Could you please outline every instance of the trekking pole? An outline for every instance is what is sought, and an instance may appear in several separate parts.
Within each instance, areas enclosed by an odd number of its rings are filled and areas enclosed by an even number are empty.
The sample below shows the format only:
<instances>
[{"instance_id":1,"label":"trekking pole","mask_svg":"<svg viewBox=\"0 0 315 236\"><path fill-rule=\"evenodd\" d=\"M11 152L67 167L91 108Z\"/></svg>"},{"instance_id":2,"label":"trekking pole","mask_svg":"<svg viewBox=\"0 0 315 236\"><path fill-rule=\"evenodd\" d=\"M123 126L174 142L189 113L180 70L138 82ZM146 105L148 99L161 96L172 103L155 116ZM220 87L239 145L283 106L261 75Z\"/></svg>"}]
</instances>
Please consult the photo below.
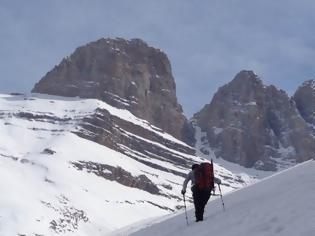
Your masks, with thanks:
<instances>
[{"instance_id":1,"label":"trekking pole","mask_svg":"<svg viewBox=\"0 0 315 236\"><path fill-rule=\"evenodd\" d=\"M185 199L185 195L183 194L184 205L185 211L186 221L188 227L188 219L187 212Z\"/></svg>"},{"instance_id":2,"label":"trekking pole","mask_svg":"<svg viewBox=\"0 0 315 236\"><path fill-rule=\"evenodd\" d=\"M223 211L225 211L225 207L222 195L222 190L221 192L220 184L218 184L219 189L220 193L220 195L222 203Z\"/></svg>"}]
</instances>

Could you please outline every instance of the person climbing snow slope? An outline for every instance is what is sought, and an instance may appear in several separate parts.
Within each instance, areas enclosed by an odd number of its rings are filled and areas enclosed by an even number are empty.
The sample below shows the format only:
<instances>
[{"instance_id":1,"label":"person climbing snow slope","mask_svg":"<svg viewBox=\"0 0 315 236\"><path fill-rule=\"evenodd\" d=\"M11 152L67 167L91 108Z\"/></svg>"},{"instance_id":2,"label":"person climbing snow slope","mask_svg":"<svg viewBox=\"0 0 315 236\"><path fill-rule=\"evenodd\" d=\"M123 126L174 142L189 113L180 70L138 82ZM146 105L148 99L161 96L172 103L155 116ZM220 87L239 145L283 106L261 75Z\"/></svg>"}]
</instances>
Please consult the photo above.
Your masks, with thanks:
<instances>
[{"instance_id":1,"label":"person climbing snow slope","mask_svg":"<svg viewBox=\"0 0 315 236\"><path fill-rule=\"evenodd\" d=\"M193 198L195 209L196 222L203 221L204 209L211 195L211 191L214 190L214 183L221 184L221 180L215 177L214 178L213 163L211 160L211 163L207 163L195 164L192 165L192 170L188 174L183 184L183 187L181 193L185 195L188 182L191 181L191 187Z\"/></svg>"}]
</instances>

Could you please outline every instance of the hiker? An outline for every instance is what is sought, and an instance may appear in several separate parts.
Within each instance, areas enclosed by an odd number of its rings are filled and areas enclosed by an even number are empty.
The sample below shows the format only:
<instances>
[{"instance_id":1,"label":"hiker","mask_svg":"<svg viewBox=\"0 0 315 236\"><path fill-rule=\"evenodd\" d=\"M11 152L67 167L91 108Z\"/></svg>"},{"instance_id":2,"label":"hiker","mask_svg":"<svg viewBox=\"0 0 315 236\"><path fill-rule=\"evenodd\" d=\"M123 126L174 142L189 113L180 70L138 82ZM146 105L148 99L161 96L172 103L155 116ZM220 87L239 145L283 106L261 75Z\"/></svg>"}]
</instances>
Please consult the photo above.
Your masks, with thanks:
<instances>
[{"instance_id":1,"label":"hiker","mask_svg":"<svg viewBox=\"0 0 315 236\"><path fill-rule=\"evenodd\" d=\"M214 183L221 184L221 180L214 177L213 168L213 163L203 163L201 164L193 164L192 169L188 174L183 184L182 195L185 195L188 182L191 181L192 189L191 187L192 192L195 209L196 222L203 221L204 209L211 195L211 192L214 188ZM202 167L207 166L204 168Z\"/></svg>"}]
</instances>

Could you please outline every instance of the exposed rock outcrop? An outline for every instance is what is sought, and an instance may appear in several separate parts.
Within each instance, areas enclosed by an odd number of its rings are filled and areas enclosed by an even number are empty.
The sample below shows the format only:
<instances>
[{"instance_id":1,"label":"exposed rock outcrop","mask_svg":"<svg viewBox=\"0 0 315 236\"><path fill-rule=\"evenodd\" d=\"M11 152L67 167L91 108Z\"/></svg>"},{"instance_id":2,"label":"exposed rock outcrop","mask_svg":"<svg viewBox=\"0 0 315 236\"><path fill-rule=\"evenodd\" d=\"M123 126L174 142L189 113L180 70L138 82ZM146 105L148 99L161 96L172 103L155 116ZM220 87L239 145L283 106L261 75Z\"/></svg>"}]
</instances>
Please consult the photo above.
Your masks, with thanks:
<instances>
[{"instance_id":1,"label":"exposed rock outcrop","mask_svg":"<svg viewBox=\"0 0 315 236\"><path fill-rule=\"evenodd\" d=\"M299 162L307 160L314 156L315 150L315 140L310 131L310 127L306 123L300 115L293 100L289 98L285 92L273 86L265 86L255 73L251 71L240 71L232 81L218 90L210 104L206 105L201 111L194 115L194 119L196 123L206 134L207 140L211 148L215 153L217 157L221 157L226 160L238 163L246 167L254 167L258 169L269 170L275 170L279 167L284 166L296 161Z\"/></svg>"},{"instance_id":2,"label":"exposed rock outcrop","mask_svg":"<svg viewBox=\"0 0 315 236\"><path fill-rule=\"evenodd\" d=\"M303 83L303 85L299 87L293 97L295 101L297 107L302 116L305 120L307 122L315 126L315 80L310 80Z\"/></svg>"},{"instance_id":3,"label":"exposed rock outcrop","mask_svg":"<svg viewBox=\"0 0 315 236\"><path fill-rule=\"evenodd\" d=\"M66 127L75 125L71 132L85 139L98 143L125 155L138 162L151 167L162 172L171 173L181 177L185 177L185 173L165 167L166 166L175 166L183 170L189 169L194 162L191 157L195 155L195 149L177 140L163 137L163 134L170 136L161 130L147 123L150 129L144 127L133 122L111 114L108 110L98 108L91 113L87 113L77 114L73 117L68 116L58 117L51 113L33 112L29 111L27 112L19 111L12 113L3 113L3 118L14 117L30 121L58 125ZM79 170L85 170L89 172L124 185L141 189L140 186L144 186L144 190L157 195L160 189L151 183L144 177L131 178L128 173L121 169L98 163L73 162L72 165ZM61 129L33 128L28 129L41 132L52 132L56 137L67 130ZM1 156L26 164L35 165L32 161L11 156L7 156L0 153ZM46 147L41 153L47 155L55 155L56 151ZM109 177L106 171L111 171ZM70 110L70 114L76 110Z\"/></svg>"},{"instance_id":4,"label":"exposed rock outcrop","mask_svg":"<svg viewBox=\"0 0 315 236\"><path fill-rule=\"evenodd\" d=\"M71 56L63 59L61 63L43 77L33 88L32 92L73 97L78 96L84 98L96 98L106 102L116 107L127 109L137 116L148 121L152 124L171 134L177 138L191 144L193 141L193 131L182 112L182 107L177 103L175 82L172 75L170 63L165 53L148 45L140 39L125 40L120 38L114 39L103 39L90 43L84 46L77 48Z\"/></svg>"},{"instance_id":5,"label":"exposed rock outcrop","mask_svg":"<svg viewBox=\"0 0 315 236\"><path fill-rule=\"evenodd\" d=\"M188 146L177 143L164 138L154 132L112 115L106 110L99 109L91 116L85 117L80 123L79 128L75 133L81 137L108 147L124 154L135 160L159 170L172 173L184 177L184 175L180 172L173 171L151 161L151 160L155 160L158 162L163 162L182 167L184 169L190 168L193 163L192 160L181 154L194 155L195 151L194 149ZM174 154L174 150L179 153Z\"/></svg>"},{"instance_id":6,"label":"exposed rock outcrop","mask_svg":"<svg viewBox=\"0 0 315 236\"><path fill-rule=\"evenodd\" d=\"M153 183L145 175L141 175L136 177L133 177L130 173L119 167L113 167L109 165L91 162L88 162L80 161L78 162L73 162L72 165L76 167L79 170L85 170L89 172L87 173L93 173L96 175L109 180L118 182L119 183L126 186L140 189L148 192L152 194L160 194L159 192L159 188Z\"/></svg>"}]
</instances>

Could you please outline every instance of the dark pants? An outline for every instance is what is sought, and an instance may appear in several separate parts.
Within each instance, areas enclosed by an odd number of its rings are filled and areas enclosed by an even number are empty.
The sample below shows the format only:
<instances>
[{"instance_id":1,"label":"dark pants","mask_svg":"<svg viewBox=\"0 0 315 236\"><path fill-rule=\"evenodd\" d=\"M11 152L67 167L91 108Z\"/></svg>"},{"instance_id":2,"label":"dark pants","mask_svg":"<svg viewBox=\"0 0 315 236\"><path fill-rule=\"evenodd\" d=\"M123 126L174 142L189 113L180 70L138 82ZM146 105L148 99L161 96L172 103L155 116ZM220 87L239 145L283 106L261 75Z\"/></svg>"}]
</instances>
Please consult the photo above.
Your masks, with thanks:
<instances>
[{"instance_id":1,"label":"dark pants","mask_svg":"<svg viewBox=\"0 0 315 236\"><path fill-rule=\"evenodd\" d=\"M203 221L204 209L211 195L211 190L210 188L204 189L198 189L194 186L193 188L192 186L193 198L194 202L195 210L196 221Z\"/></svg>"}]
</instances>

